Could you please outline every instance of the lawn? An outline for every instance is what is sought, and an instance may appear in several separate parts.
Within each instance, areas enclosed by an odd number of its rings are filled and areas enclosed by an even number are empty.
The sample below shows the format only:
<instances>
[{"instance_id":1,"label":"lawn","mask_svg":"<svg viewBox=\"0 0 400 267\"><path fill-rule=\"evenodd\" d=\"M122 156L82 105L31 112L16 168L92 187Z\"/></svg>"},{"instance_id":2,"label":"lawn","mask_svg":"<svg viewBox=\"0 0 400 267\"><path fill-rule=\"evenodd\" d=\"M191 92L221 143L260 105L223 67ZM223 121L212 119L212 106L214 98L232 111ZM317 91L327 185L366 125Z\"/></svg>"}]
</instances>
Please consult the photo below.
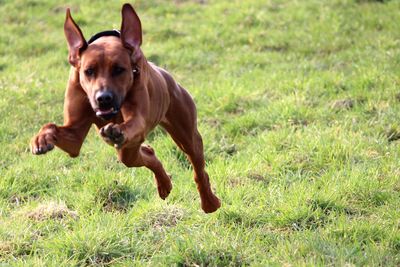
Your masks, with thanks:
<instances>
[{"instance_id":1,"label":"lawn","mask_svg":"<svg viewBox=\"0 0 400 267\"><path fill-rule=\"evenodd\" d=\"M157 129L147 138L173 179L173 190L165 202L158 197L151 172L143 168L127 168L118 162L114 148L103 142L93 126L78 158L73 159L58 149L43 156L33 156L29 150L29 140L47 121L62 124L64 92L69 70L63 27L66 6L70 7L86 38L100 31L119 27L122 1L70 1L66 4L48 0L0 0L0 266L37 266L115 265L120 266L244 266L301 266L305 265L352 266L399 266L400 259L400 1L326 0L295 1L283 0L135 1L134 5L142 21L144 35L142 48L148 59L169 70L182 86L188 89L197 104L199 128L204 140L207 166L213 188L222 201L222 208L211 215L202 212L190 165L163 129Z\"/></svg>"}]
</instances>

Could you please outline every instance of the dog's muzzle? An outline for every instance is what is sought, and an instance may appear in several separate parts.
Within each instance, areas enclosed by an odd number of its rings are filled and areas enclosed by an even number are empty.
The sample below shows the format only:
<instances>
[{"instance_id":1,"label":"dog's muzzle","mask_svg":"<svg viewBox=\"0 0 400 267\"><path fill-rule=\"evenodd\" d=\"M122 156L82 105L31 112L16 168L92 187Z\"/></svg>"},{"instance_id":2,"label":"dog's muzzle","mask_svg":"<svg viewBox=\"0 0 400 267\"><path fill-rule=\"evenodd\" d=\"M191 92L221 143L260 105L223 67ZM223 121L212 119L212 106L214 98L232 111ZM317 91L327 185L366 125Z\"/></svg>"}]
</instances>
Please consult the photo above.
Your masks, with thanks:
<instances>
[{"instance_id":1,"label":"dog's muzzle","mask_svg":"<svg viewBox=\"0 0 400 267\"><path fill-rule=\"evenodd\" d=\"M97 104L97 108L94 110L96 114L96 116L101 118L105 120L108 120L118 114L120 108L118 102L117 98L113 92L109 91L98 91L95 95L95 99Z\"/></svg>"}]
</instances>

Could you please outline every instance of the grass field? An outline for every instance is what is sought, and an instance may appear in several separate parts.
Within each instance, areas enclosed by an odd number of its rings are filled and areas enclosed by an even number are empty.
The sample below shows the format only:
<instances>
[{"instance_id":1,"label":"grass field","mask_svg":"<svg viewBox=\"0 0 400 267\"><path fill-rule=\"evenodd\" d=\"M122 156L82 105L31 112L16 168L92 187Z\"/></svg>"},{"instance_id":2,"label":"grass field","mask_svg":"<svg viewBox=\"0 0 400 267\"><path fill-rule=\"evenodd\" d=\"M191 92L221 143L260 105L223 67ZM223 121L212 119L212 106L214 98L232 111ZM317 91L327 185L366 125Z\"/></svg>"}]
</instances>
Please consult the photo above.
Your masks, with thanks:
<instances>
[{"instance_id":1,"label":"grass field","mask_svg":"<svg viewBox=\"0 0 400 267\"><path fill-rule=\"evenodd\" d=\"M99 31L119 27L122 1L69 1L68 5L48 0L0 0L0 265L30 266L111 265L186 266L265 265L400 266L400 17L400 1L332 0L288 1L280 0L138 1L134 3L144 28L144 53L152 61L168 69L181 84L190 91L197 104L199 127L204 139L208 171L215 191L222 201L222 209L208 216L202 212L190 165L165 132L158 128L147 140L155 149L165 168L173 177L173 191L166 201L159 199L150 171L143 169L128 169L118 162L114 149L104 143L93 128L85 141L80 157L73 159L57 149L44 156L32 156L29 151L29 140L45 122L61 123L64 94L69 68L63 30L65 7L69 6L87 38Z\"/></svg>"}]
</instances>

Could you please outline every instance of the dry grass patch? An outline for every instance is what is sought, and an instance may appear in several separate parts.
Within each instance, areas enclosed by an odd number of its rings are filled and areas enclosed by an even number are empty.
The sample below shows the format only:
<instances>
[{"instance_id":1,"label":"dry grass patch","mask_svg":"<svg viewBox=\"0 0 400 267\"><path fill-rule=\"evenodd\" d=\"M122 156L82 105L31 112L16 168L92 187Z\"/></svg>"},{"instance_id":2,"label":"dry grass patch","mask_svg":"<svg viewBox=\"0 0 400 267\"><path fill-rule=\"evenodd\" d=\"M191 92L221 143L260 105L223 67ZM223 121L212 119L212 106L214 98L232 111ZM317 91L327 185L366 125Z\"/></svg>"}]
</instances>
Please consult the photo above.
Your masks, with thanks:
<instances>
[{"instance_id":1,"label":"dry grass patch","mask_svg":"<svg viewBox=\"0 0 400 267\"><path fill-rule=\"evenodd\" d=\"M185 210L179 207L175 206L170 206L162 208L162 210L159 209L150 211L145 215L143 221L144 225L149 226L155 229L160 230L161 230L166 227L173 227L175 226L184 218L185 214Z\"/></svg>"},{"instance_id":2,"label":"dry grass patch","mask_svg":"<svg viewBox=\"0 0 400 267\"><path fill-rule=\"evenodd\" d=\"M49 202L45 203L39 205L32 210L25 210L20 212L23 216L36 221L51 220L61 220L67 218L78 219L78 213L68 208L65 203L61 202Z\"/></svg>"},{"instance_id":3,"label":"dry grass patch","mask_svg":"<svg viewBox=\"0 0 400 267\"><path fill-rule=\"evenodd\" d=\"M4 256L10 254L13 250L13 244L11 242L7 241L0 241L0 256Z\"/></svg>"}]
</instances>

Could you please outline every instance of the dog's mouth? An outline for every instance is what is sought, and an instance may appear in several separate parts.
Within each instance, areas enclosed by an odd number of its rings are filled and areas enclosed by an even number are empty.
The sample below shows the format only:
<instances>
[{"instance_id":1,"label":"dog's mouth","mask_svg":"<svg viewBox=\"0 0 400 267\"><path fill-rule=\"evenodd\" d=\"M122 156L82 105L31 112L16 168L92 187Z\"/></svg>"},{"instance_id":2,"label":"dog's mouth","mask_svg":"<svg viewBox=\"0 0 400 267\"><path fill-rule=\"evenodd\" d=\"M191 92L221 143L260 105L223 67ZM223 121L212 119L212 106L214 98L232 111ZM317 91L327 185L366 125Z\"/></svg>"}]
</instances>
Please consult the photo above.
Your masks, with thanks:
<instances>
[{"instance_id":1,"label":"dog's mouth","mask_svg":"<svg viewBox=\"0 0 400 267\"><path fill-rule=\"evenodd\" d=\"M105 120L108 120L112 118L119 113L119 109L114 107L109 107L111 108L96 108L95 110L96 116L101 118Z\"/></svg>"}]
</instances>

